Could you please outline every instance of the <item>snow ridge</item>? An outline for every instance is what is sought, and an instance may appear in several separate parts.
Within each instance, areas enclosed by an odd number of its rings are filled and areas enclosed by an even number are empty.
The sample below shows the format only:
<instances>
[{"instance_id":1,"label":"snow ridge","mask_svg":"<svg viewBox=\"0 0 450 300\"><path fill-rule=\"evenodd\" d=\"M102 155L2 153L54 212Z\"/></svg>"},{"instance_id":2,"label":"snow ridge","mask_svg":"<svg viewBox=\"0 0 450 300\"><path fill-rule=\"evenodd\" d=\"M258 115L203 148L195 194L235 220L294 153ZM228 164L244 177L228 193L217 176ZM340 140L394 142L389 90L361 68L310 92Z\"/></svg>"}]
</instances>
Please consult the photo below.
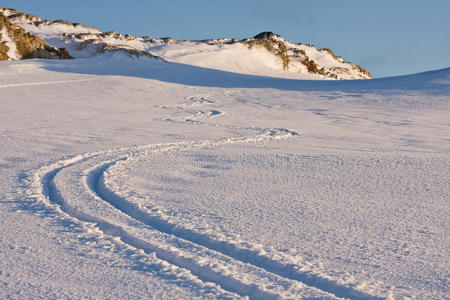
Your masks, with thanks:
<instances>
[{"instance_id":1,"label":"snow ridge","mask_svg":"<svg viewBox=\"0 0 450 300\"><path fill-rule=\"evenodd\" d=\"M329 49L318 49L312 45L291 42L284 39L279 35L271 32L263 32L254 37L241 40L227 38L193 41L175 40L171 38L134 37L130 35L113 32L103 32L96 28L60 20L56 21L48 21L32 15L21 13L15 10L0 8L0 12L4 13L10 22L47 41L60 48L67 48L74 57L81 58L92 57L99 54L120 52L135 58L145 57L150 58L159 57L167 61L238 73L266 76L305 79L327 80L334 79L372 79L371 74L362 68L337 56Z\"/></svg>"}]
</instances>

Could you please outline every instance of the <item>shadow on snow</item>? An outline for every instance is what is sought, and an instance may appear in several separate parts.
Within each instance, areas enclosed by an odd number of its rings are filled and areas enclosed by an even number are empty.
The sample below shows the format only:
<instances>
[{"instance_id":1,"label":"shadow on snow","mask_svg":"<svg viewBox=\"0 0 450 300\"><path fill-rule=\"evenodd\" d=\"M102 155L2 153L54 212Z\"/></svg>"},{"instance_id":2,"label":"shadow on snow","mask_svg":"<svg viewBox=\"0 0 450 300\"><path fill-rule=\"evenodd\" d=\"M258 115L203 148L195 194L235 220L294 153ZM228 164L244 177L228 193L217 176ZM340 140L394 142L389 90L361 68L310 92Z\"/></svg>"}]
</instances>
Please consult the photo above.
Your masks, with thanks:
<instances>
[{"instance_id":1,"label":"shadow on snow","mask_svg":"<svg viewBox=\"0 0 450 300\"><path fill-rule=\"evenodd\" d=\"M153 59L144 59L136 60L125 57L114 56L89 59L80 59L64 61L44 61L43 68L48 70L79 74L125 76L150 79L165 82L193 86L228 88L269 88L290 91L332 91L357 92L406 90L417 91L423 90L435 94L450 94L450 68L404 76L365 80L344 80L340 81L330 80L306 80L279 78L242 74L171 62Z\"/></svg>"}]
</instances>

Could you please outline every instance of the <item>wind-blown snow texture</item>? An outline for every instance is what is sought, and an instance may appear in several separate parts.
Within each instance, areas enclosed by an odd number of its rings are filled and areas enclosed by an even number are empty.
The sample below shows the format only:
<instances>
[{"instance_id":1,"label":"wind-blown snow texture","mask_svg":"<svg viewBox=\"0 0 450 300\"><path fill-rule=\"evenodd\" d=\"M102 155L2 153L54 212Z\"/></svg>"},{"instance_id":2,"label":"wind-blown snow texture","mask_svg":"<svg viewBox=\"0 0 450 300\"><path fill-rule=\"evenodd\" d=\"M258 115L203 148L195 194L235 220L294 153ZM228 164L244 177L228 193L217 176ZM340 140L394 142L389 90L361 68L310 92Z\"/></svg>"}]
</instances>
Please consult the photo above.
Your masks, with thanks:
<instances>
[{"instance_id":1,"label":"wind-blown snow texture","mask_svg":"<svg viewBox=\"0 0 450 300\"><path fill-rule=\"evenodd\" d=\"M449 275L450 111L450 69L406 76L365 81L315 81L247 75L154 59L133 60L120 52L107 55L67 61L5 61L0 63L0 299L74 299L82 298L141 299L344 299L446 299L450 293L448 282Z\"/></svg>"},{"instance_id":2,"label":"wind-blown snow texture","mask_svg":"<svg viewBox=\"0 0 450 300\"><path fill-rule=\"evenodd\" d=\"M448 296L449 174L449 69L403 77L366 81L327 82L257 77L152 60L136 60L117 54L109 58L80 59L71 61L10 61L1 63L0 74L0 166L2 176L0 222L0 298L217 298L288 299L329 298L374 299L412 297L438 300Z\"/></svg>"}]
</instances>

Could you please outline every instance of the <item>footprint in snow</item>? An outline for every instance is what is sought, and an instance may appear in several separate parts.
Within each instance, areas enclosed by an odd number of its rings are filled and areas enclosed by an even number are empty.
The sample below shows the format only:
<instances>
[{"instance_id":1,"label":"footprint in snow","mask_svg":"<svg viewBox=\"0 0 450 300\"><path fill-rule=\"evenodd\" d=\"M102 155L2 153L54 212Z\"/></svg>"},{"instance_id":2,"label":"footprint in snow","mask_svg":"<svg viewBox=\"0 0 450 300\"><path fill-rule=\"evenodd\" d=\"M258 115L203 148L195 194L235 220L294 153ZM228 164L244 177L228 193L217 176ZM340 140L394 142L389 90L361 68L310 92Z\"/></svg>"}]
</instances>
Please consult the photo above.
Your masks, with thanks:
<instances>
[{"instance_id":1,"label":"footprint in snow","mask_svg":"<svg viewBox=\"0 0 450 300\"><path fill-rule=\"evenodd\" d=\"M208 97L198 96L189 96L191 97L186 97L187 101L186 105L189 106L193 106L206 105L216 103L216 101L211 99L206 98Z\"/></svg>"}]
</instances>

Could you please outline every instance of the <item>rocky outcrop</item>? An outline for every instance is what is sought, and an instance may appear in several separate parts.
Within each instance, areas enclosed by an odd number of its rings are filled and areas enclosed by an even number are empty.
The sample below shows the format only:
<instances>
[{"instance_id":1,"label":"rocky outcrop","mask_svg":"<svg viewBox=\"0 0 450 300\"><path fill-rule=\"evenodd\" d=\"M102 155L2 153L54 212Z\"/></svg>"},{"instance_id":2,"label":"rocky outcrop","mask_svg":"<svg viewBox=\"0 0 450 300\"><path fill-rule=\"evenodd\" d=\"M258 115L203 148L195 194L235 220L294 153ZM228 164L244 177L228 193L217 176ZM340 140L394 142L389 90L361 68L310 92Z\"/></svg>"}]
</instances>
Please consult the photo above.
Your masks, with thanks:
<instances>
[{"instance_id":1,"label":"rocky outcrop","mask_svg":"<svg viewBox=\"0 0 450 300\"><path fill-rule=\"evenodd\" d=\"M0 7L0 13L2 13L8 18L11 23L24 23L33 24L33 26L43 28L55 25L55 26L59 25L63 25L79 32L92 32L97 33L101 32L99 29L92 27L85 26L79 23L74 23L63 20L57 20L55 21L42 19L37 16L21 12L17 10L13 9Z\"/></svg>"},{"instance_id":2,"label":"rocky outcrop","mask_svg":"<svg viewBox=\"0 0 450 300\"><path fill-rule=\"evenodd\" d=\"M262 32L254 37L253 39L248 39L244 41L250 49L256 46L264 47L265 49L281 59L283 65L283 69L286 70L289 68L289 62L288 49L279 35L268 32Z\"/></svg>"},{"instance_id":3,"label":"rocky outcrop","mask_svg":"<svg viewBox=\"0 0 450 300\"><path fill-rule=\"evenodd\" d=\"M281 36L272 32L262 32L253 37L253 39L262 40L272 40L281 39Z\"/></svg>"},{"instance_id":4,"label":"rocky outcrop","mask_svg":"<svg viewBox=\"0 0 450 300\"><path fill-rule=\"evenodd\" d=\"M247 44L250 49L254 47L263 47L280 59L283 65L283 69L287 70L296 65L300 64L304 66L309 74L317 74L332 79L340 79L344 75L352 76L358 79L368 79L372 78L372 75L361 67L350 62L346 62L343 58L336 56L330 49L326 48L319 50L312 45L298 44L284 40L281 36L272 32L261 32L252 38L239 41L242 43ZM330 67L322 66L306 53L312 51L317 54L329 55L336 63L342 65L338 67Z\"/></svg>"},{"instance_id":5,"label":"rocky outcrop","mask_svg":"<svg viewBox=\"0 0 450 300\"><path fill-rule=\"evenodd\" d=\"M6 45L6 43L4 42L0 42L0 60L8 60L9 58L8 54L7 54L9 49ZM0 41L1 41L2 35L0 32Z\"/></svg>"},{"instance_id":6,"label":"rocky outcrop","mask_svg":"<svg viewBox=\"0 0 450 300\"><path fill-rule=\"evenodd\" d=\"M138 50L132 47L124 45L113 45L103 42L103 39L92 39L86 40L78 44L77 50L83 50L89 48L93 49L95 53L99 54L100 53L120 53L125 54L133 58L138 58L145 57L149 58L162 59L146 51Z\"/></svg>"},{"instance_id":7,"label":"rocky outcrop","mask_svg":"<svg viewBox=\"0 0 450 300\"><path fill-rule=\"evenodd\" d=\"M0 10L0 60L17 59L41 58L44 59L69 59L73 58L64 47L60 49L51 46L46 42L40 38L30 33L25 33L24 29L14 24L11 24L4 14Z\"/></svg>"}]
</instances>

